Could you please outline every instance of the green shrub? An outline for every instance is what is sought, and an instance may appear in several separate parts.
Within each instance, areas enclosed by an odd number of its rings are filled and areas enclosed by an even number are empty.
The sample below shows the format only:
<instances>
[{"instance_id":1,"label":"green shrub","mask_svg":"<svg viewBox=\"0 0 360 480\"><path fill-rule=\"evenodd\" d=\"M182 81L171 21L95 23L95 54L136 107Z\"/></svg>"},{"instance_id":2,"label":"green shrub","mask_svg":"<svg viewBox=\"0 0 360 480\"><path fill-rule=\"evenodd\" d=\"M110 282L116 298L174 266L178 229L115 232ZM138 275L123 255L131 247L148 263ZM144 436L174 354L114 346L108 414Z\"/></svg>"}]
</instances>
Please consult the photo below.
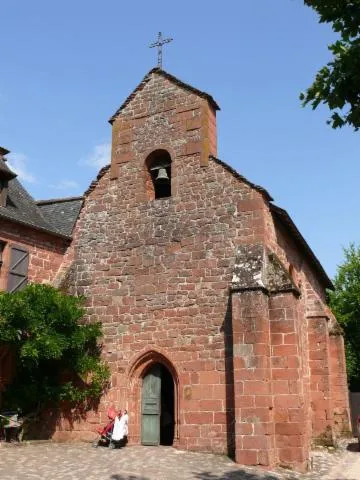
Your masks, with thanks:
<instances>
[{"instance_id":1,"label":"green shrub","mask_svg":"<svg viewBox=\"0 0 360 480\"><path fill-rule=\"evenodd\" d=\"M64 294L49 285L30 284L23 290L12 294L4 292L0 294L0 343L5 343L11 346L16 359L16 374L6 389L4 396L4 408L20 408L24 413L41 410L45 406L56 406L63 400L73 405L87 405L99 398L107 385L109 377L109 369L101 359L101 348L98 343L102 335L101 323L80 323L84 313L83 298L76 297Z\"/></svg>"},{"instance_id":2,"label":"green shrub","mask_svg":"<svg viewBox=\"0 0 360 480\"><path fill-rule=\"evenodd\" d=\"M356 247L352 243L349 248L344 249L345 260L339 267L334 282L335 290L329 293L330 301L330 305L336 317L344 332L344 336L346 351L347 372L350 390L356 392L360 391L360 246Z\"/></svg>"}]
</instances>

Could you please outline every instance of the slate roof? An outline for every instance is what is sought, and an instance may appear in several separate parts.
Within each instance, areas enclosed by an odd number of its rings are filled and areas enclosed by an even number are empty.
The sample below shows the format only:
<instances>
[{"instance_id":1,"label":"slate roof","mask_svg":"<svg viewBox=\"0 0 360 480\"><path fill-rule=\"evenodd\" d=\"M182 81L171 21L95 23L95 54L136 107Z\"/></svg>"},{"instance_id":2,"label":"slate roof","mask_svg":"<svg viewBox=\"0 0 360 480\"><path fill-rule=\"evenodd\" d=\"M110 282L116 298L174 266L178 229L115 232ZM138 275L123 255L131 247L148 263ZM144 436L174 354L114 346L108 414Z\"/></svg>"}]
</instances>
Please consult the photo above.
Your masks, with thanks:
<instances>
[{"instance_id":1,"label":"slate roof","mask_svg":"<svg viewBox=\"0 0 360 480\"><path fill-rule=\"evenodd\" d=\"M317 272L321 280L324 284L326 288L333 290L334 286L332 282L329 278L321 264L304 238L300 232L291 218L287 211L273 204L270 204L270 209L273 214L285 227L292 237L299 248L307 257L310 261L314 268Z\"/></svg>"},{"instance_id":2,"label":"slate roof","mask_svg":"<svg viewBox=\"0 0 360 480\"><path fill-rule=\"evenodd\" d=\"M22 186L16 178L8 182L8 197L6 206L0 206L0 217L39 230L47 232L54 235L64 237L64 235L44 218L40 210L37 206L34 200Z\"/></svg>"},{"instance_id":3,"label":"slate roof","mask_svg":"<svg viewBox=\"0 0 360 480\"><path fill-rule=\"evenodd\" d=\"M73 197L36 201L37 205L45 219L64 235L71 236L75 224L81 209L83 202L83 196Z\"/></svg>"},{"instance_id":4,"label":"slate roof","mask_svg":"<svg viewBox=\"0 0 360 480\"><path fill-rule=\"evenodd\" d=\"M70 239L70 235L66 232L60 229L44 215L31 195L26 190L17 179L15 173L10 170L4 157L9 151L0 146L0 176L8 180L8 188L7 201L5 206L0 206L0 219L2 218L38 230L43 231L62 238Z\"/></svg>"},{"instance_id":5,"label":"slate roof","mask_svg":"<svg viewBox=\"0 0 360 480\"><path fill-rule=\"evenodd\" d=\"M109 120L109 122L111 125L120 113L130 102L134 98L138 92L142 90L146 84L150 80L153 73L156 73L166 78L174 83L180 87L208 100L215 110L220 110L220 108L214 99L211 95L192 86L182 81L176 77L163 70L158 67L154 67L156 68L151 69L136 88L133 91L115 113Z\"/></svg>"}]
</instances>

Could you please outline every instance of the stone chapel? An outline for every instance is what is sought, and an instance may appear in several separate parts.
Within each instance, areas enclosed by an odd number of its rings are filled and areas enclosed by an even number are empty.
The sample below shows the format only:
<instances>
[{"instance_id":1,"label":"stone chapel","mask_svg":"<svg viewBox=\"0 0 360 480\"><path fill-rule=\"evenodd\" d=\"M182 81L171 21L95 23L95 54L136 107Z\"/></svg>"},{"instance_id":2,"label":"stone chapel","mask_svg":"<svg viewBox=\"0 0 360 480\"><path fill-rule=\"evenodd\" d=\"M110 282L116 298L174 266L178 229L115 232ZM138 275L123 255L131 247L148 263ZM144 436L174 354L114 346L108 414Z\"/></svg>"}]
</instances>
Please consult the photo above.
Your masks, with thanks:
<instances>
[{"instance_id":1,"label":"stone chapel","mask_svg":"<svg viewBox=\"0 0 360 480\"><path fill-rule=\"evenodd\" d=\"M7 233L0 227L3 250L19 242L29 254L27 276L30 281L49 281L87 299L87 321L101 320L104 332L104 357L112 368L111 387L102 400L98 411L89 413L85 420L71 426L64 418L54 435L55 439L92 439L97 426L106 423L106 410L111 405L129 409L129 444L164 445L227 454L241 464L268 466L280 465L301 470L307 469L311 442L330 441L349 429L348 395L342 332L326 303L326 290L333 286L318 260L285 210L275 205L266 189L252 183L217 157L216 113L220 109L212 96L183 82L161 69L152 69L111 118L112 134L111 164L102 169L83 197L38 202L32 206L44 223L43 230L32 226L34 234L29 241L26 236L17 237L9 222L23 229L27 226L7 217ZM43 244L36 249L36 233L41 236ZM9 206L0 206L1 219ZM38 258L31 259L34 249Z\"/></svg>"}]
</instances>

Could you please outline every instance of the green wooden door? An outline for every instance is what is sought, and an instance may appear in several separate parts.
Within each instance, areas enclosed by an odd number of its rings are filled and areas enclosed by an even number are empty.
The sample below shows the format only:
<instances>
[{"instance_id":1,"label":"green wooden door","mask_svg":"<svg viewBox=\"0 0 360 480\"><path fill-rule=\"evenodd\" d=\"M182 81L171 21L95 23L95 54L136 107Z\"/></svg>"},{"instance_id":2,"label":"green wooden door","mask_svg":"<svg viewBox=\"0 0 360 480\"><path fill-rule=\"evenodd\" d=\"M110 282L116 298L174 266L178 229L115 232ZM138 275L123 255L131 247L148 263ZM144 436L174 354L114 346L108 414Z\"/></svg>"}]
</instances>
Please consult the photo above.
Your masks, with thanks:
<instances>
[{"instance_id":1,"label":"green wooden door","mask_svg":"<svg viewBox=\"0 0 360 480\"><path fill-rule=\"evenodd\" d=\"M143 445L159 445L160 441L160 424L161 402L161 369L160 365L154 365L143 379L142 394L142 427L141 436Z\"/></svg>"}]
</instances>

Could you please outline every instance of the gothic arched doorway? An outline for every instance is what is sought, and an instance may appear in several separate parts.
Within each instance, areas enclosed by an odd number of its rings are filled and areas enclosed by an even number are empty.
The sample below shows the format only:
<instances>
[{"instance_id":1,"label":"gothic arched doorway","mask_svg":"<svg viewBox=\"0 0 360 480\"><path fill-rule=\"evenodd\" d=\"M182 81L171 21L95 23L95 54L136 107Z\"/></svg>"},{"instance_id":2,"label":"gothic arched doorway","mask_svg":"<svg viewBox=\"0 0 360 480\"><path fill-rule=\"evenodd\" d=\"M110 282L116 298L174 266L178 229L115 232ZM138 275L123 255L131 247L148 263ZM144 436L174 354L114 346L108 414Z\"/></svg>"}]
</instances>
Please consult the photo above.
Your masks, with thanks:
<instances>
[{"instance_id":1,"label":"gothic arched doorway","mask_svg":"<svg viewBox=\"0 0 360 480\"><path fill-rule=\"evenodd\" d=\"M141 443L144 445L172 445L174 440L175 416L175 397L174 380L169 370L162 363L155 363L145 373L142 384L141 421Z\"/></svg>"}]
</instances>

